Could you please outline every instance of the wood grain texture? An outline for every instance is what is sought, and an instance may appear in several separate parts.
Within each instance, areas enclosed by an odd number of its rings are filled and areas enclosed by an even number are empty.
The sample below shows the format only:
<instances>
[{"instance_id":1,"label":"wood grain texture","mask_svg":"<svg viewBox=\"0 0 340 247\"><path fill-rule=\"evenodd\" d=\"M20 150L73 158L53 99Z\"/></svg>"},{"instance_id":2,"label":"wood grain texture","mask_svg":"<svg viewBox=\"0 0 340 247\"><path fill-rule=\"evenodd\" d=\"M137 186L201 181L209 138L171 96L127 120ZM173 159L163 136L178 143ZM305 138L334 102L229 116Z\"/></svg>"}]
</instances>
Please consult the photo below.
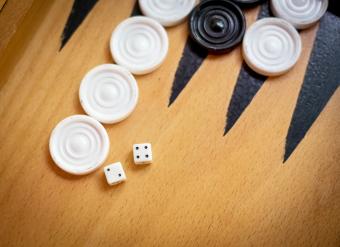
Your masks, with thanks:
<instances>
[{"instance_id":1,"label":"wood grain texture","mask_svg":"<svg viewBox=\"0 0 340 247\"><path fill-rule=\"evenodd\" d=\"M1 0L0 3L0 12L1 10L0 19L0 57L13 36L14 36L16 32L22 23L25 17L28 12L34 1L34 0L21 1Z\"/></svg>"},{"instance_id":2,"label":"wood grain texture","mask_svg":"<svg viewBox=\"0 0 340 247\"><path fill-rule=\"evenodd\" d=\"M2 10L7 1L8 0L0 0L0 12Z\"/></svg>"},{"instance_id":3,"label":"wood grain texture","mask_svg":"<svg viewBox=\"0 0 340 247\"><path fill-rule=\"evenodd\" d=\"M176 101L167 108L173 80L187 37L187 24L167 29L170 41L169 55L162 66L153 73L137 77L140 90L140 101L134 113L126 120L118 124L106 126L111 142L110 154L105 164L118 161L123 163L128 179L125 183L114 187L107 186L103 173L99 170L87 176L77 177L66 174L57 168L51 160L48 150L49 135L54 126L62 119L70 115L83 113L78 98L79 81L89 69L99 64L112 62L108 47L110 35L116 25L131 14L134 1L100 0L60 53L60 37L73 2L66 0L50 1L34 0L35 8L19 31L16 44L7 46L8 59L0 68L0 246L340 246L340 90L338 89L288 161L282 166L285 139L302 83L318 26L302 32L303 52L297 65L285 75L267 80L232 129L223 137L226 107L230 101L241 66L242 58L239 48L224 56L208 56ZM132 144L138 142L152 142L155 163L139 169L134 166L131 152ZM248 25L256 19L258 8L247 11Z\"/></svg>"}]
</instances>

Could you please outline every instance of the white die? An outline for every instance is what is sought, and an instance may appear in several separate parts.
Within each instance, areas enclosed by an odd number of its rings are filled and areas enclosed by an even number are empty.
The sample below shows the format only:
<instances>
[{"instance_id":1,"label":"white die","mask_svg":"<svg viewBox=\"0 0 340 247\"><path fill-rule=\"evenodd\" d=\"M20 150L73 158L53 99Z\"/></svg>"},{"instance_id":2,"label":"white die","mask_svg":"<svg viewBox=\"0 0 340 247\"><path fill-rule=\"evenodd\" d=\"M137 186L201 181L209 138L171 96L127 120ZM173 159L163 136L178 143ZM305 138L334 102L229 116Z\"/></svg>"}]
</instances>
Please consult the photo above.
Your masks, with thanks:
<instances>
[{"instance_id":1,"label":"white die","mask_svg":"<svg viewBox=\"0 0 340 247\"><path fill-rule=\"evenodd\" d=\"M114 185L122 182L126 180L126 176L123 168L121 163L119 162L117 162L104 167L104 171L106 178L107 181L109 185Z\"/></svg>"},{"instance_id":2,"label":"white die","mask_svg":"<svg viewBox=\"0 0 340 247\"><path fill-rule=\"evenodd\" d=\"M152 148L150 143L143 143L141 144L135 144L133 145L133 149L134 163L138 165L143 164L148 164L152 163Z\"/></svg>"}]
</instances>

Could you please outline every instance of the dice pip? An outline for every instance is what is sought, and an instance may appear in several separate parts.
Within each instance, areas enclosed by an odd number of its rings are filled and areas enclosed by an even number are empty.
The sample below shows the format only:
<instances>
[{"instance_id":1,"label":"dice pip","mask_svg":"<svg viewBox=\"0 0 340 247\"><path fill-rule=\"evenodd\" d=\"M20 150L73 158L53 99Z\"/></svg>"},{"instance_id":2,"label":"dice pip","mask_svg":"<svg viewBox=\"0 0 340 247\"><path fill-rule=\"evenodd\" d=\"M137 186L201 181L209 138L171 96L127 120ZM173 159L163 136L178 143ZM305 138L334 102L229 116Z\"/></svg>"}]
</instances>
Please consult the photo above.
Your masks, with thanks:
<instances>
[{"instance_id":1,"label":"dice pip","mask_svg":"<svg viewBox=\"0 0 340 247\"><path fill-rule=\"evenodd\" d=\"M119 162L117 162L104 167L104 171L106 178L107 181L109 185L114 185L122 182L126 180L126 176L123 168L121 163Z\"/></svg>"},{"instance_id":2,"label":"dice pip","mask_svg":"<svg viewBox=\"0 0 340 247\"><path fill-rule=\"evenodd\" d=\"M150 143L143 143L141 144L135 144L133 145L133 149L134 163L137 165L145 164L149 164L152 163L152 148Z\"/></svg>"}]
</instances>

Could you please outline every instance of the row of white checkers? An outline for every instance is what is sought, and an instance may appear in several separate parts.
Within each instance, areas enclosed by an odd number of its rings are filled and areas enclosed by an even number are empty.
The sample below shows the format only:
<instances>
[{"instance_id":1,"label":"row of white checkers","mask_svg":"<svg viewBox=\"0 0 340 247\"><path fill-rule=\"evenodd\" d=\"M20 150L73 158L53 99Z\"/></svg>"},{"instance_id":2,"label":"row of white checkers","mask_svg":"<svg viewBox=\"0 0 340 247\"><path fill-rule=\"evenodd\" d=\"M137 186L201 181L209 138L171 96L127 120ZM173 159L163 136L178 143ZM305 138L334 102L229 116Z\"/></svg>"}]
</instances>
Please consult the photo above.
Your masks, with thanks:
<instances>
[{"instance_id":1,"label":"row of white checkers","mask_svg":"<svg viewBox=\"0 0 340 247\"><path fill-rule=\"evenodd\" d=\"M328 0L271 0L270 5L272 12L277 18L265 18L257 21L249 27L244 36L242 47L244 60L251 69L260 74L267 76L278 76L290 70L297 62L300 56L302 48L301 38L296 29L300 30L310 27L319 21L326 11L328 6Z\"/></svg>"},{"instance_id":2,"label":"row of white checkers","mask_svg":"<svg viewBox=\"0 0 340 247\"><path fill-rule=\"evenodd\" d=\"M137 82L132 74L144 74L149 73L158 68L165 59L168 52L169 43L167 34L163 26L171 26L182 22L195 5L195 1L156 1L140 0L139 4L146 15L151 17L140 16L128 18L119 24L112 33L110 44L110 48L114 61L118 64L102 64L92 69L85 75L80 84L79 95L80 102L84 110L89 115L74 115L66 118L57 124L50 135L49 147L51 156L58 167L67 172L76 175L87 174L96 170L105 162L109 153L110 141L107 132L101 123L110 124L116 123L125 119L132 113L138 103L139 91ZM153 159L151 143L133 144L133 155L135 165L150 164ZM126 175L120 161L103 167L108 184L112 185L126 180ZM169 11L167 15L163 13Z\"/></svg>"},{"instance_id":3,"label":"row of white checkers","mask_svg":"<svg viewBox=\"0 0 340 247\"><path fill-rule=\"evenodd\" d=\"M84 110L90 116L82 115L75 115L62 120L52 131L49 144L51 156L56 164L65 171L77 175L90 173L102 165L105 161L109 152L110 141L107 132L101 123L112 124L123 120L131 114L137 105L139 94L138 85L133 75L145 74L151 72L160 66L165 59L168 52L169 42L165 27L176 25L182 22L196 5L197 0L139 0L140 8L145 16L141 16L128 18L119 24L113 31L110 42L110 50L116 64L103 64L92 69L86 74L81 82L79 92L80 102ZM278 18L265 18L254 23L246 32L243 42L243 54L246 62L254 71L268 76L279 75L289 70L297 61L301 52L301 40L296 28L300 29L309 27L318 21L327 10L328 0L271 0L271 10ZM125 178L124 170L116 168L122 172L115 174L121 179ZM107 175L111 171L117 171L113 168L109 170L104 170ZM146 158L144 155L139 155L140 160ZM152 157L151 152L148 157Z\"/></svg>"}]
</instances>

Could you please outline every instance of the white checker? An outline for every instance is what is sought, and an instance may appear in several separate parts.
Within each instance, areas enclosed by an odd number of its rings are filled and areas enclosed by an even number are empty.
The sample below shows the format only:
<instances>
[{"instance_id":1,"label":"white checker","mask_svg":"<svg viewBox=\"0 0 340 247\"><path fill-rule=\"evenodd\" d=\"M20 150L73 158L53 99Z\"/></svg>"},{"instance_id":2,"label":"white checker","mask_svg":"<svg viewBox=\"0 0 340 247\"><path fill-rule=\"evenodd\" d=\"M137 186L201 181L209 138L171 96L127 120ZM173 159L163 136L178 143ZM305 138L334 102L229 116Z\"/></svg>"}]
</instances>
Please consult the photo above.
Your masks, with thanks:
<instances>
[{"instance_id":1,"label":"white checker","mask_svg":"<svg viewBox=\"0 0 340 247\"><path fill-rule=\"evenodd\" d=\"M131 17L125 20L118 25L113 32L111 37L110 44L111 53L115 62L120 65L126 67L132 74L146 74L152 72L160 66L165 59L168 52L169 43L167 34L164 28L156 21L150 18L141 16Z\"/></svg>"},{"instance_id":2,"label":"white checker","mask_svg":"<svg viewBox=\"0 0 340 247\"><path fill-rule=\"evenodd\" d=\"M110 144L108 135L105 129L97 120L85 115L73 115L59 122L52 132L50 137L49 144L50 154L56 165L66 172L77 175L87 174L98 168L106 159L109 152L109 148Z\"/></svg>"},{"instance_id":3,"label":"white checker","mask_svg":"<svg viewBox=\"0 0 340 247\"><path fill-rule=\"evenodd\" d=\"M152 148L150 143L143 143L141 144L135 144L133 145L133 149L134 163L138 165L143 164L148 164L152 163L153 156L152 153Z\"/></svg>"},{"instance_id":4,"label":"white checker","mask_svg":"<svg viewBox=\"0 0 340 247\"><path fill-rule=\"evenodd\" d=\"M309 27L316 23L325 13L327 9L328 5L328 0L271 0L271 9L274 15L280 18L282 18L289 22L298 29L304 29Z\"/></svg>"},{"instance_id":5,"label":"white checker","mask_svg":"<svg viewBox=\"0 0 340 247\"><path fill-rule=\"evenodd\" d=\"M104 64L96 67L91 70L86 74L81 83L79 93L80 102L85 112L89 115L101 122L109 124L119 122L126 118L132 113L136 106L138 99L139 92L137 82L131 73L126 69L120 66L112 64Z\"/></svg>"},{"instance_id":6,"label":"white checker","mask_svg":"<svg viewBox=\"0 0 340 247\"><path fill-rule=\"evenodd\" d=\"M105 174L106 179L109 185L115 185L122 182L126 180L126 176L123 168L121 163L119 162L117 162L104 167L103 170Z\"/></svg>"},{"instance_id":7,"label":"white checker","mask_svg":"<svg viewBox=\"0 0 340 247\"><path fill-rule=\"evenodd\" d=\"M141 10L144 15L152 18L156 20L164 26L167 27L173 26L178 24L185 20L188 15L195 6L197 2L196 0L139 0L139 5Z\"/></svg>"},{"instance_id":8,"label":"white checker","mask_svg":"<svg viewBox=\"0 0 340 247\"><path fill-rule=\"evenodd\" d=\"M243 41L243 56L248 66L256 72L263 75L270 76L278 76L290 70L296 63L300 57L302 46L300 36L294 27L288 22L279 18L264 18L253 23L246 32Z\"/></svg>"}]
</instances>

